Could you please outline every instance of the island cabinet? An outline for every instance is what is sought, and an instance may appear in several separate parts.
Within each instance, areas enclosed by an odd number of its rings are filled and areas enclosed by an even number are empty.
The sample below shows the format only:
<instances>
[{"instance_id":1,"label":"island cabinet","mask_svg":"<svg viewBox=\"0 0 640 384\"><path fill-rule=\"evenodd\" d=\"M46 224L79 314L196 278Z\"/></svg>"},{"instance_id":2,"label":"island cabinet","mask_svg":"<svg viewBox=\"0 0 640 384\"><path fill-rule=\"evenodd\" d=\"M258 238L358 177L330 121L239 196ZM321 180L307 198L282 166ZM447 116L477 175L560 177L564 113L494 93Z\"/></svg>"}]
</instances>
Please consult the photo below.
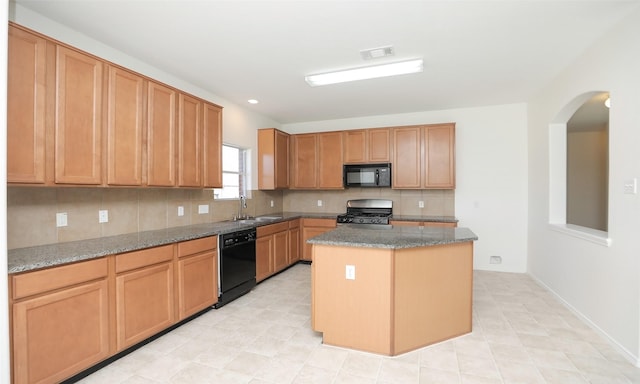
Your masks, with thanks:
<instances>
[{"instance_id":1,"label":"island cabinet","mask_svg":"<svg viewBox=\"0 0 640 384\"><path fill-rule=\"evenodd\" d=\"M115 286L117 350L121 351L159 332L172 325L175 321L174 294L174 244L115 255Z\"/></svg>"},{"instance_id":2,"label":"island cabinet","mask_svg":"<svg viewBox=\"0 0 640 384\"><path fill-rule=\"evenodd\" d=\"M307 243L307 240L311 238L336 228L336 219L312 218L301 219L302 233L302 254L301 259L307 261L312 261L312 245Z\"/></svg>"},{"instance_id":3,"label":"island cabinet","mask_svg":"<svg viewBox=\"0 0 640 384\"><path fill-rule=\"evenodd\" d=\"M290 189L343 189L342 173L343 159L343 139L342 132L323 132L325 133L301 134L292 136L292 164L291 169L292 175Z\"/></svg>"},{"instance_id":4,"label":"island cabinet","mask_svg":"<svg viewBox=\"0 0 640 384\"><path fill-rule=\"evenodd\" d=\"M257 227L256 252L256 281L260 281L287 267L289 260L289 224L288 221L264 226Z\"/></svg>"},{"instance_id":5,"label":"island cabinet","mask_svg":"<svg viewBox=\"0 0 640 384\"><path fill-rule=\"evenodd\" d=\"M390 220L390 224L393 226L405 226L428 227L457 227L457 222L444 222L422 221L408 221Z\"/></svg>"},{"instance_id":6,"label":"island cabinet","mask_svg":"<svg viewBox=\"0 0 640 384\"><path fill-rule=\"evenodd\" d=\"M455 123L393 128L393 171L392 175L393 183L392 187L396 189L455 189Z\"/></svg>"},{"instance_id":7,"label":"island cabinet","mask_svg":"<svg viewBox=\"0 0 640 384\"><path fill-rule=\"evenodd\" d=\"M217 283L217 236L212 236L200 239L187 241L178 243L177 247L178 259L177 266L178 282L177 286L178 306L178 321L182 320L216 303L218 298Z\"/></svg>"},{"instance_id":8,"label":"island cabinet","mask_svg":"<svg viewBox=\"0 0 640 384\"><path fill-rule=\"evenodd\" d=\"M344 138L344 163L353 163L357 164L364 163L387 163L391 161L390 128L378 128L376 129L348 130L343 132Z\"/></svg>"},{"instance_id":9,"label":"island cabinet","mask_svg":"<svg viewBox=\"0 0 640 384\"><path fill-rule=\"evenodd\" d=\"M258 129L258 188L261 190L268 190L285 189L289 187L289 163L290 135L274 128Z\"/></svg>"},{"instance_id":10,"label":"island cabinet","mask_svg":"<svg viewBox=\"0 0 640 384\"><path fill-rule=\"evenodd\" d=\"M14 183L45 184L46 180L46 121L45 110L47 83L46 85L47 63L53 61L47 58L47 41L43 38L32 34L10 25L8 30L7 101L7 182Z\"/></svg>"},{"instance_id":11,"label":"island cabinet","mask_svg":"<svg viewBox=\"0 0 640 384\"><path fill-rule=\"evenodd\" d=\"M107 257L99 259L36 271L10 275L11 320L13 355L12 382L16 384L29 383L56 383L103 360L110 355L109 337L110 327L108 289L108 268Z\"/></svg>"},{"instance_id":12,"label":"island cabinet","mask_svg":"<svg viewBox=\"0 0 640 384\"><path fill-rule=\"evenodd\" d=\"M392 356L400 354L471 332L472 322L472 308L473 242L396 249L313 244L312 285L312 326L314 330L323 333L323 343L343 347ZM345 278L345 266L351 266L353 279Z\"/></svg>"},{"instance_id":13,"label":"island cabinet","mask_svg":"<svg viewBox=\"0 0 640 384\"><path fill-rule=\"evenodd\" d=\"M111 65L108 67L107 96L107 183L110 185L139 186L143 184L142 176L143 144L143 116L146 99L143 78L136 74Z\"/></svg>"}]
</instances>

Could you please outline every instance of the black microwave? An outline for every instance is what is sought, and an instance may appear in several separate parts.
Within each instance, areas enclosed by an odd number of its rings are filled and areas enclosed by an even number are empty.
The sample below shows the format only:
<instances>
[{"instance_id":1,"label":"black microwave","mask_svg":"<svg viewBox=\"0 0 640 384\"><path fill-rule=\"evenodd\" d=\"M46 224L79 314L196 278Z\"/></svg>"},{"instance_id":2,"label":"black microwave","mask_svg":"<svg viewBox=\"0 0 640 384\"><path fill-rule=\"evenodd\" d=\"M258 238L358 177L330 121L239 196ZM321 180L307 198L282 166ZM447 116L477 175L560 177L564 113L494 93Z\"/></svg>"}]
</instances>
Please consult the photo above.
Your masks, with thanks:
<instances>
[{"instance_id":1,"label":"black microwave","mask_svg":"<svg viewBox=\"0 0 640 384\"><path fill-rule=\"evenodd\" d=\"M382 164L349 164L343 166L343 179L345 188L352 187L391 187L391 163L384 163Z\"/></svg>"}]
</instances>

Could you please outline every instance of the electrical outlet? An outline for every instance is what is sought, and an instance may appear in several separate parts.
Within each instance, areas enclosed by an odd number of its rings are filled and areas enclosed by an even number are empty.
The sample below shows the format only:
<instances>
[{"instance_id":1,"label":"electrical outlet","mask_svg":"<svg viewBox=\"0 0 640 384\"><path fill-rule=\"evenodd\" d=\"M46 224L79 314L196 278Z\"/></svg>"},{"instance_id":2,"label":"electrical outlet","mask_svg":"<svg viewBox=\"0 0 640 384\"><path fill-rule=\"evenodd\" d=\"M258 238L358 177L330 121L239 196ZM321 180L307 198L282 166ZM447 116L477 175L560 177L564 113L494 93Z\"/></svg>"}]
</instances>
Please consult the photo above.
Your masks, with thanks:
<instances>
[{"instance_id":1,"label":"electrical outlet","mask_svg":"<svg viewBox=\"0 0 640 384\"><path fill-rule=\"evenodd\" d=\"M490 264L501 264L502 262L502 260L501 256L490 256Z\"/></svg>"},{"instance_id":2,"label":"electrical outlet","mask_svg":"<svg viewBox=\"0 0 640 384\"><path fill-rule=\"evenodd\" d=\"M66 227L68 224L67 217L67 213L65 212L63 213L56 213L56 227Z\"/></svg>"},{"instance_id":3,"label":"electrical outlet","mask_svg":"<svg viewBox=\"0 0 640 384\"><path fill-rule=\"evenodd\" d=\"M274 207L274 202L272 199L270 202L270 207Z\"/></svg>"},{"instance_id":4,"label":"electrical outlet","mask_svg":"<svg viewBox=\"0 0 640 384\"><path fill-rule=\"evenodd\" d=\"M177 214L180 218L180 216L184 216L184 207L182 206L178 206L177 210Z\"/></svg>"},{"instance_id":5,"label":"electrical outlet","mask_svg":"<svg viewBox=\"0 0 640 384\"><path fill-rule=\"evenodd\" d=\"M109 220L108 214L108 210L99 210L99 223L107 223Z\"/></svg>"},{"instance_id":6,"label":"electrical outlet","mask_svg":"<svg viewBox=\"0 0 640 384\"><path fill-rule=\"evenodd\" d=\"M207 205L198 205L198 214L208 214L209 212L209 206Z\"/></svg>"},{"instance_id":7,"label":"electrical outlet","mask_svg":"<svg viewBox=\"0 0 640 384\"><path fill-rule=\"evenodd\" d=\"M633 179L629 179L624 181L624 194L637 194L637 180L638 179L634 178Z\"/></svg>"},{"instance_id":8,"label":"electrical outlet","mask_svg":"<svg viewBox=\"0 0 640 384\"><path fill-rule=\"evenodd\" d=\"M317 200L317 205L318 207L322 207L323 205L323 201L321 200Z\"/></svg>"},{"instance_id":9,"label":"electrical outlet","mask_svg":"<svg viewBox=\"0 0 640 384\"><path fill-rule=\"evenodd\" d=\"M347 280L355 280L355 266L353 265L346 265L345 272L345 276Z\"/></svg>"},{"instance_id":10,"label":"electrical outlet","mask_svg":"<svg viewBox=\"0 0 640 384\"><path fill-rule=\"evenodd\" d=\"M419 201L418 204L419 208L424 208L424 201Z\"/></svg>"}]
</instances>

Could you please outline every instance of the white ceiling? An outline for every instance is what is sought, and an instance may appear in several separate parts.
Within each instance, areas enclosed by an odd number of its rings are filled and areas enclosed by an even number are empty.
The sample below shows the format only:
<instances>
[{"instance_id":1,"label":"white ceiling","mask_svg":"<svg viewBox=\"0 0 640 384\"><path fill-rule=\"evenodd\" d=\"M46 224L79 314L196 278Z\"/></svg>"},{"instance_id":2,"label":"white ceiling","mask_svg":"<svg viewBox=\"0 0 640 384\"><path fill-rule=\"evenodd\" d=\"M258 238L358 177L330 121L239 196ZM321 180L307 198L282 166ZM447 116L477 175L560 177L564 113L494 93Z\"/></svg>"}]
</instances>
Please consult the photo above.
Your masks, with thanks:
<instances>
[{"instance_id":1,"label":"white ceiling","mask_svg":"<svg viewBox=\"0 0 640 384\"><path fill-rule=\"evenodd\" d=\"M285 123L524 102L540 87L548 82L600 36L640 5L638 0L555 1L551 0L525 1L390 1L298 1L88 0L14 0L19 4L228 100ZM305 82L303 76L333 70L422 57L425 62L424 73L311 88ZM389 45L395 48L395 56L365 62L360 55L360 50ZM259 99L259 105L249 105L246 101L251 98Z\"/></svg>"}]
</instances>

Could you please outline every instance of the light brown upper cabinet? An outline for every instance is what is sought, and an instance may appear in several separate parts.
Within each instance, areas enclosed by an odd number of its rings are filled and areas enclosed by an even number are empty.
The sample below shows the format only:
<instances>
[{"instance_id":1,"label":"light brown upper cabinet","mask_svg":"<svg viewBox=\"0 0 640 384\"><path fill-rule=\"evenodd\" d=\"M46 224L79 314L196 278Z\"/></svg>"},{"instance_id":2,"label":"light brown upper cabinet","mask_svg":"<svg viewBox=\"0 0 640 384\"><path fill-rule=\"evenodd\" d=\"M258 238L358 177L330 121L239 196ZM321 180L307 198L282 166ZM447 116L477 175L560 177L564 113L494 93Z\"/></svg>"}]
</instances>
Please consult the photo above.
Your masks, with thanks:
<instances>
[{"instance_id":1,"label":"light brown upper cabinet","mask_svg":"<svg viewBox=\"0 0 640 384\"><path fill-rule=\"evenodd\" d=\"M144 81L142 77L131 72L109 65L108 70L107 109L107 184L115 185L138 186L142 185L143 116L145 100Z\"/></svg>"},{"instance_id":2,"label":"light brown upper cabinet","mask_svg":"<svg viewBox=\"0 0 640 384\"><path fill-rule=\"evenodd\" d=\"M46 175L45 167L46 161L46 132L45 121L47 44L46 40L10 25L8 33L8 63L7 132L7 182L12 183L29 183L44 184Z\"/></svg>"},{"instance_id":3,"label":"light brown upper cabinet","mask_svg":"<svg viewBox=\"0 0 640 384\"><path fill-rule=\"evenodd\" d=\"M343 189L342 175L343 157L343 139L342 130L333 132L293 135L292 166L291 189Z\"/></svg>"},{"instance_id":4,"label":"light brown upper cabinet","mask_svg":"<svg viewBox=\"0 0 640 384\"><path fill-rule=\"evenodd\" d=\"M344 131L344 163L381 163L390 162L391 158L390 132L390 128L381 128L377 129L372 129L352 130Z\"/></svg>"},{"instance_id":5,"label":"light brown upper cabinet","mask_svg":"<svg viewBox=\"0 0 640 384\"><path fill-rule=\"evenodd\" d=\"M258 188L261 190L267 190L284 189L289 187L289 161L290 135L274 128L258 129Z\"/></svg>"},{"instance_id":6,"label":"light brown upper cabinet","mask_svg":"<svg viewBox=\"0 0 640 384\"><path fill-rule=\"evenodd\" d=\"M222 108L216 105L204 102L203 107L204 116L203 119L203 177L203 186L206 188L222 188Z\"/></svg>"},{"instance_id":7,"label":"light brown upper cabinet","mask_svg":"<svg viewBox=\"0 0 640 384\"><path fill-rule=\"evenodd\" d=\"M222 107L158 83L146 77L85 53L14 24L10 22L8 41L8 80L7 183L53 186L57 184L105 186L222 187L221 155L222 147Z\"/></svg>"},{"instance_id":8,"label":"light brown upper cabinet","mask_svg":"<svg viewBox=\"0 0 640 384\"><path fill-rule=\"evenodd\" d=\"M202 132L202 101L184 94L180 93L178 99L178 186L197 187L202 186L202 168L201 164L202 154L202 146L201 142Z\"/></svg>"},{"instance_id":9,"label":"light brown upper cabinet","mask_svg":"<svg viewBox=\"0 0 640 384\"><path fill-rule=\"evenodd\" d=\"M55 183L97 185L102 183L102 102L103 64L100 60L71 49L61 46L56 46L56 101L54 125L55 137Z\"/></svg>"},{"instance_id":10,"label":"light brown upper cabinet","mask_svg":"<svg viewBox=\"0 0 640 384\"><path fill-rule=\"evenodd\" d=\"M400 189L451 189L455 188L455 123L393 128L393 188Z\"/></svg>"},{"instance_id":11,"label":"light brown upper cabinet","mask_svg":"<svg viewBox=\"0 0 640 384\"><path fill-rule=\"evenodd\" d=\"M147 87L147 135L146 152L147 174L147 186L176 186L176 125L177 93L174 89L149 81Z\"/></svg>"}]
</instances>

